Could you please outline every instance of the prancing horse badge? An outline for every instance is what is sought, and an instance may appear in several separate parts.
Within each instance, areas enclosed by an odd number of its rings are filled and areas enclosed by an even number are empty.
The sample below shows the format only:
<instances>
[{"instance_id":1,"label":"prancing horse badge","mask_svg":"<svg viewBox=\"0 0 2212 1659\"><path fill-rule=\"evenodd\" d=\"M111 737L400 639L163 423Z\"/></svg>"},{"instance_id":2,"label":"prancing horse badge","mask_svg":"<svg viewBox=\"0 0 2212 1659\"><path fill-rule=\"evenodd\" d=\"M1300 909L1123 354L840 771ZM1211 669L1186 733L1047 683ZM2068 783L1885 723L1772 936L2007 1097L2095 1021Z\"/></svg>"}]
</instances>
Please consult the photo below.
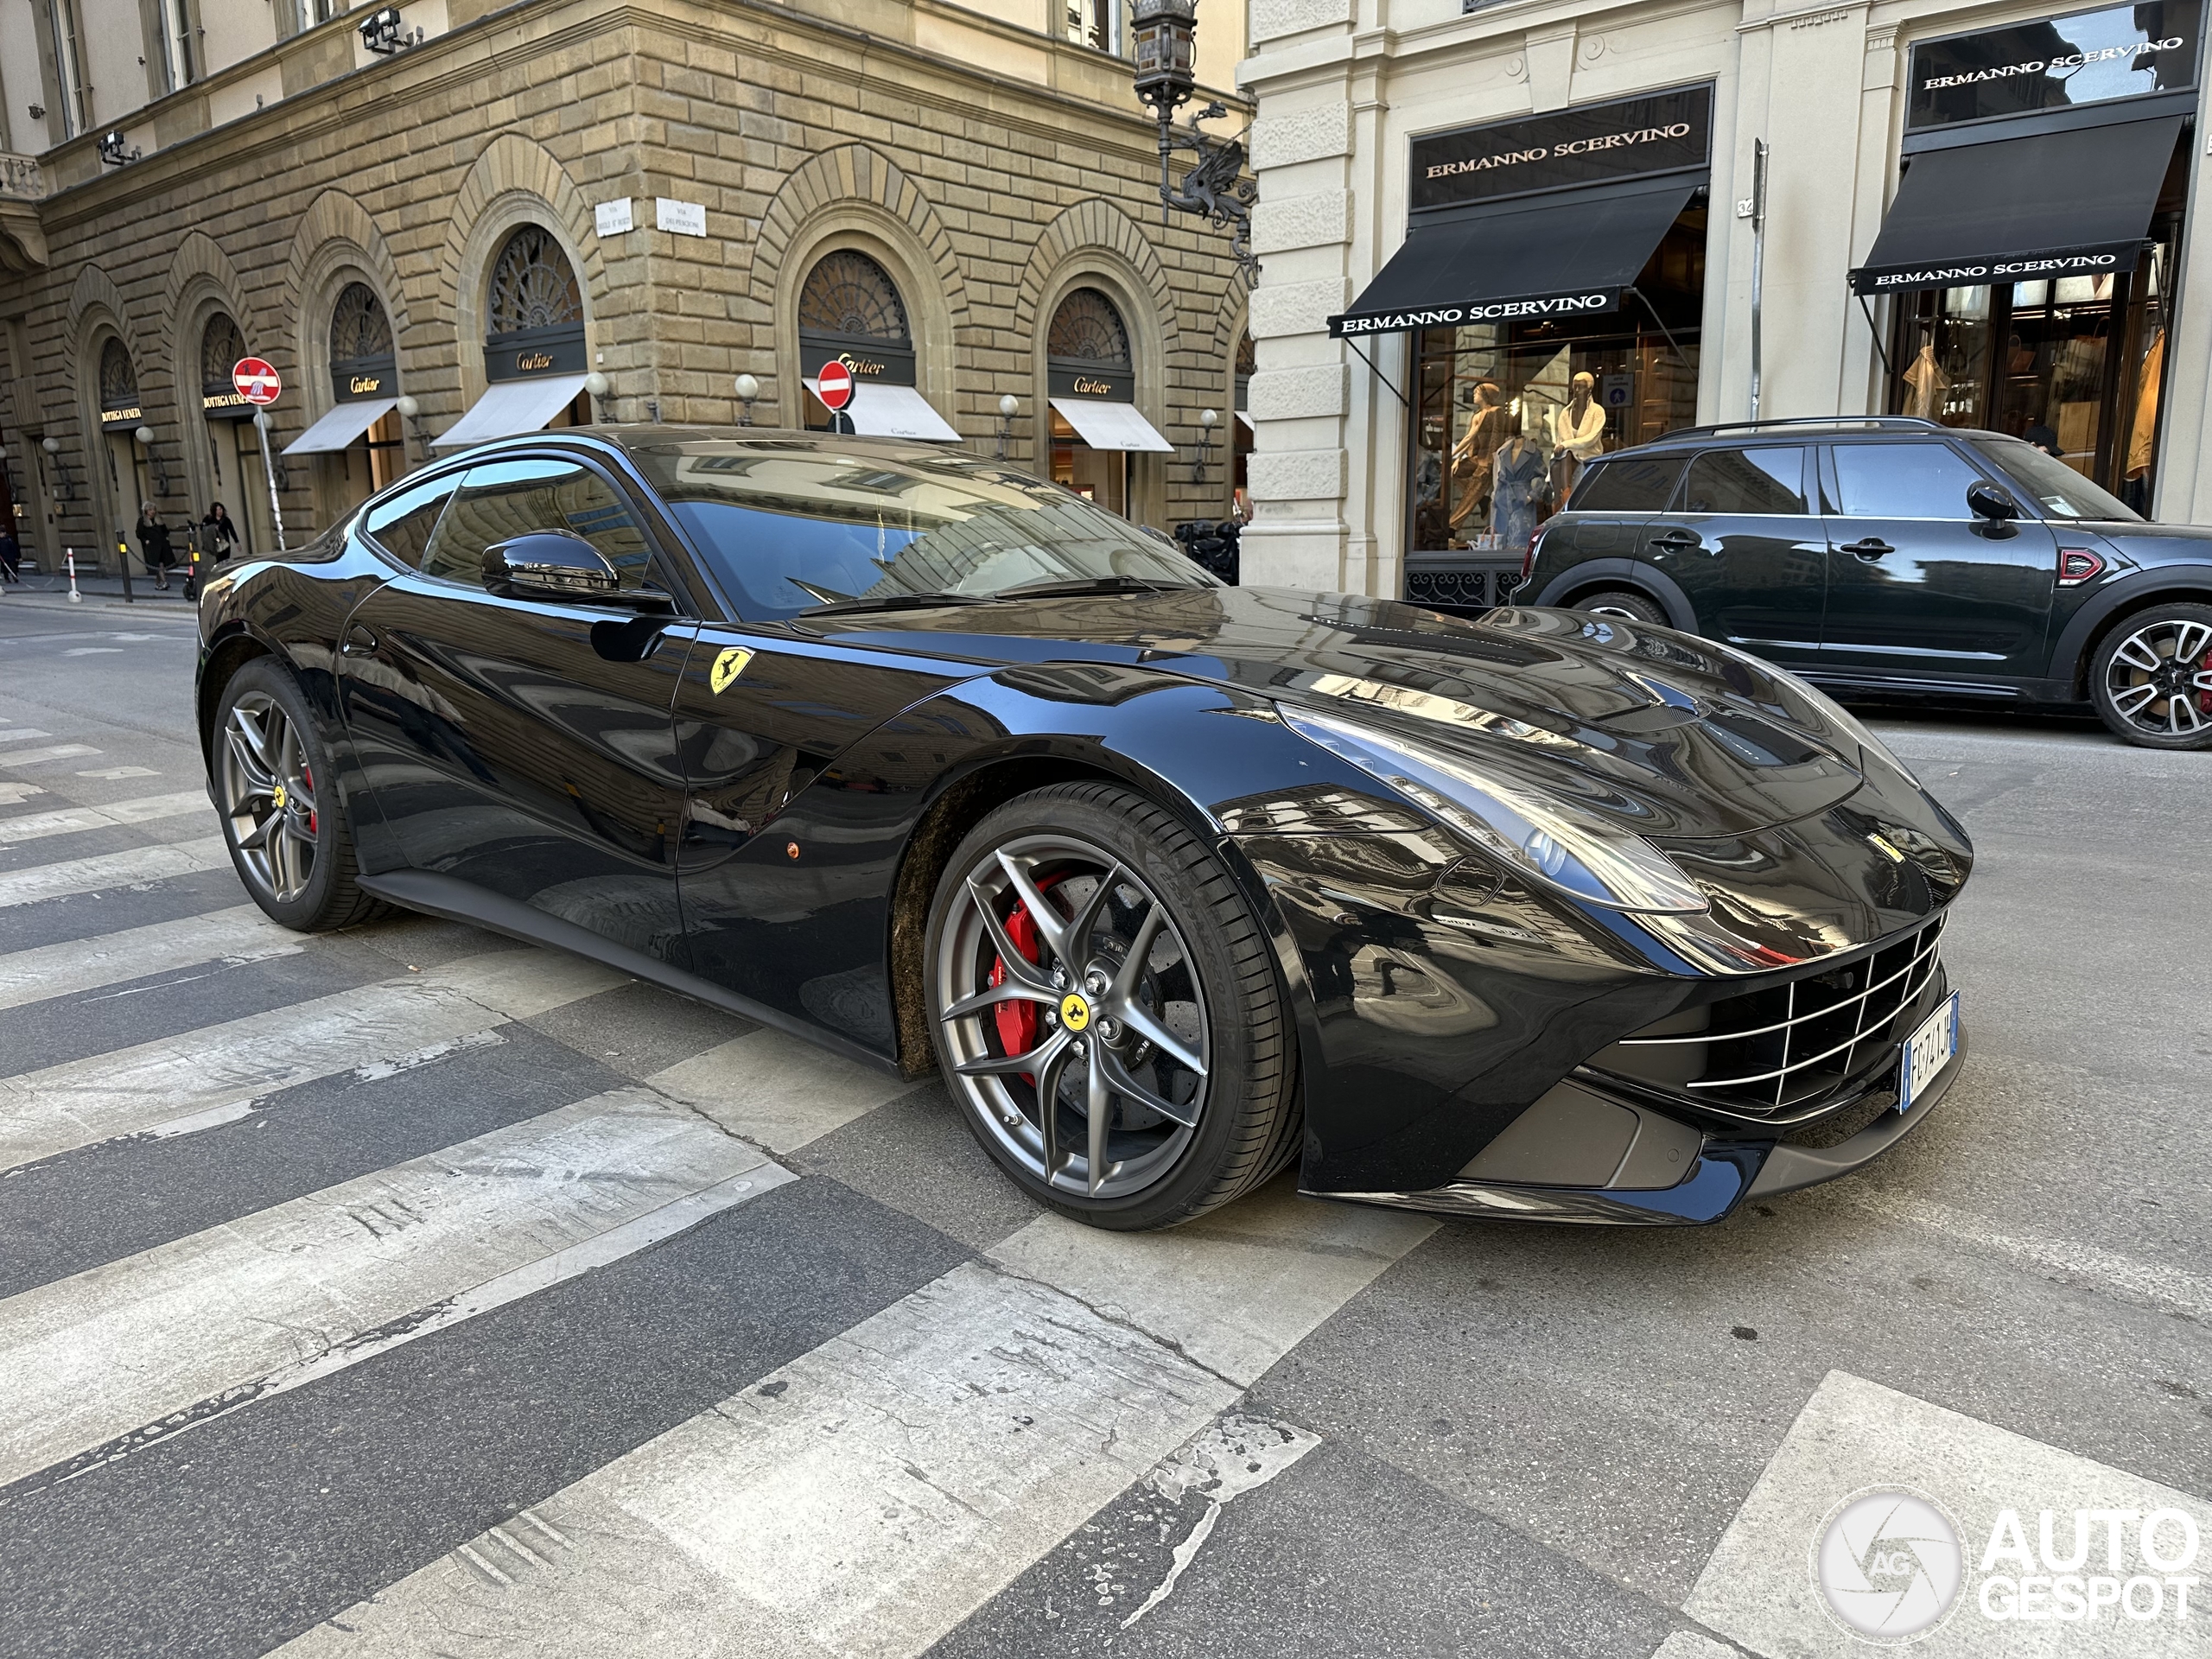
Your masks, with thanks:
<instances>
[{"instance_id":1,"label":"prancing horse badge","mask_svg":"<svg viewBox=\"0 0 2212 1659\"><path fill-rule=\"evenodd\" d=\"M711 691L719 695L744 671L753 657L753 652L741 647L730 647L721 651L710 669L709 682Z\"/></svg>"}]
</instances>

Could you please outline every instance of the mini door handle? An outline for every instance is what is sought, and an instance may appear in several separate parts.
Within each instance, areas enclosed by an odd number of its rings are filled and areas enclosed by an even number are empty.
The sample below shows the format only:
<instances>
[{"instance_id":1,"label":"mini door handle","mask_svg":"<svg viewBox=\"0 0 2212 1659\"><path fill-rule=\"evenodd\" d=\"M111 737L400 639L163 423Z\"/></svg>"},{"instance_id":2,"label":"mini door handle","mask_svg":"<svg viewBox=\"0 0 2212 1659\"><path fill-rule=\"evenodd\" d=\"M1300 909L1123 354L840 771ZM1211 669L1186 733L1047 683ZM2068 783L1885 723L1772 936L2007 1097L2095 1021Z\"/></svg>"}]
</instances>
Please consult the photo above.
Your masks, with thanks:
<instances>
[{"instance_id":1,"label":"mini door handle","mask_svg":"<svg viewBox=\"0 0 2212 1659\"><path fill-rule=\"evenodd\" d=\"M1864 560L1876 560L1894 550L1891 545L1875 537L1870 537L1852 543L1843 544L1841 550L1852 553Z\"/></svg>"},{"instance_id":2,"label":"mini door handle","mask_svg":"<svg viewBox=\"0 0 2212 1659\"><path fill-rule=\"evenodd\" d=\"M1672 531L1652 540L1651 546L1678 550L1700 547L1701 543L1699 537L1688 531Z\"/></svg>"}]
</instances>

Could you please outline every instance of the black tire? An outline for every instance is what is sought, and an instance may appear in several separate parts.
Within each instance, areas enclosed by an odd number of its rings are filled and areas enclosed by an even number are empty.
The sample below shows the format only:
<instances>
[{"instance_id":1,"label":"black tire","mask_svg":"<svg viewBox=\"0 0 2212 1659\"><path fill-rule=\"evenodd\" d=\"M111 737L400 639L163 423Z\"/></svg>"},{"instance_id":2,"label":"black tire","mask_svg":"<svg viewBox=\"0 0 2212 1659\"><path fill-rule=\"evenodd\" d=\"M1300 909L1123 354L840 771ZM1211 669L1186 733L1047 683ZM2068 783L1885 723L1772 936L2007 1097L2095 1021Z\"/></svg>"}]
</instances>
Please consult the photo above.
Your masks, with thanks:
<instances>
[{"instance_id":1,"label":"black tire","mask_svg":"<svg viewBox=\"0 0 2212 1659\"><path fill-rule=\"evenodd\" d=\"M385 907L359 888L351 833L331 781L334 775L304 694L291 672L277 659L264 657L249 662L226 684L215 714L210 769L226 842L241 882L263 911L284 927L306 933L348 927L376 915Z\"/></svg>"},{"instance_id":2,"label":"black tire","mask_svg":"<svg viewBox=\"0 0 2212 1659\"><path fill-rule=\"evenodd\" d=\"M2137 613L2115 624L2099 643L2089 668L2088 688L2093 703L2108 728L2127 742L2149 748L2183 751L2212 748L2212 605L2176 602Z\"/></svg>"},{"instance_id":3,"label":"black tire","mask_svg":"<svg viewBox=\"0 0 2212 1659\"><path fill-rule=\"evenodd\" d=\"M1656 601L1638 591L1630 589L1611 589L1586 595L1577 600L1572 608L1591 613L1623 617L1649 624L1664 626L1669 622L1667 614Z\"/></svg>"},{"instance_id":4,"label":"black tire","mask_svg":"<svg viewBox=\"0 0 2212 1659\"><path fill-rule=\"evenodd\" d=\"M1036 1201L1089 1225L1126 1231L1175 1225L1239 1198L1275 1175L1298 1153L1302 1121L1294 1027L1263 928L1210 845L1151 800L1113 784L1084 781L1039 789L996 808L965 837L947 867L931 905L925 954L926 1007L945 1082L982 1146ZM1077 962L1063 963L1048 939L1022 931L1027 905L1015 870L1039 893L1063 885L1052 920ZM1103 1090L1106 1147L1093 1180L1090 1101ZM945 1011L992 990L995 973L999 1001L947 1019ZM1040 1072L1052 1079L1051 1140L1038 1085ZM1007 945L1036 967L1005 975ZM1017 1056L1043 1062L1027 1073L1009 1063ZM1156 1045L1144 1031L1163 1032L1173 1042Z\"/></svg>"}]
</instances>

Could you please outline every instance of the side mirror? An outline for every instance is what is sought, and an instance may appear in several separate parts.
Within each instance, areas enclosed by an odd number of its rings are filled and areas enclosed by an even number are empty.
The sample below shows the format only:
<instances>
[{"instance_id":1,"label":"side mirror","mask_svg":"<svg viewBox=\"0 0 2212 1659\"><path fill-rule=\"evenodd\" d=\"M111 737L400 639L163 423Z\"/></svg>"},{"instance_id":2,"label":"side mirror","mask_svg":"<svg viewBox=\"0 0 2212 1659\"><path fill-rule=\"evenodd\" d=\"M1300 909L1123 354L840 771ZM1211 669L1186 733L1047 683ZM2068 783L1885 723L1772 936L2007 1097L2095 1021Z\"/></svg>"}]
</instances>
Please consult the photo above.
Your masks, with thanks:
<instances>
[{"instance_id":1,"label":"side mirror","mask_svg":"<svg viewBox=\"0 0 2212 1659\"><path fill-rule=\"evenodd\" d=\"M1978 481L1967 487L1965 503L1976 517L1996 523L2008 523L2021 517L2021 511L2016 502L2004 491L1985 481Z\"/></svg>"},{"instance_id":2,"label":"side mirror","mask_svg":"<svg viewBox=\"0 0 2212 1659\"><path fill-rule=\"evenodd\" d=\"M527 533L487 547L483 556L483 579L487 590L504 595L590 601L614 601L620 588L617 574L598 550L583 538L566 531Z\"/></svg>"}]
</instances>

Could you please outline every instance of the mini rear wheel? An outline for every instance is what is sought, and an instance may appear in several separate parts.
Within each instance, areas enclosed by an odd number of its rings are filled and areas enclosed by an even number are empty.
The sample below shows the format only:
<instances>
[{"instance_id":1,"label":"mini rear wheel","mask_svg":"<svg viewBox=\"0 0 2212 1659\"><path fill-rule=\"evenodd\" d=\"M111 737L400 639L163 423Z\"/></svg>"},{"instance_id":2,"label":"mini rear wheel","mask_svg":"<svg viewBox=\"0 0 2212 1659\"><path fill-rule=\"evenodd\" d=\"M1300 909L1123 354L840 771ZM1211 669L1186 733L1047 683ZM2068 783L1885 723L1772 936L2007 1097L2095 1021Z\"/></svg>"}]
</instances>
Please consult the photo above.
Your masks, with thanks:
<instances>
[{"instance_id":1,"label":"mini rear wheel","mask_svg":"<svg viewBox=\"0 0 2212 1659\"><path fill-rule=\"evenodd\" d=\"M972 1129L990 1155L1040 1203L1088 1224L1122 1230L1183 1222L1249 1192L1286 1165L1297 1150L1300 1125L1294 1034L1264 933L1229 873L1207 843L1154 803L1109 783L1077 783L1032 791L992 811L964 840L948 866L933 902L925 951L931 1022L940 1064Z\"/></svg>"},{"instance_id":2,"label":"mini rear wheel","mask_svg":"<svg viewBox=\"0 0 2212 1659\"><path fill-rule=\"evenodd\" d=\"M1664 610L1655 600L1639 592L1624 588L1597 593L1578 601L1573 608L1589 613L1624 618L1649 624L1665 626L1669 620Z\"/></svg>"},{"instance_id":3,"label":"mini rear wheel","mask_svg":"<svg viewBox=\"0 0 2212 1659\"><path fill-rule=\"evenodd\" d=\"M375 914L382 906L358 887L349 830L331 784L328 760L302 689L287 668L273 658L261 657L244 665L226 686L216 713L213 765L215 791L233 864L251 896L275 921L299 931L320 931L346 926Z\"/></svg>"},{"instance_id":4,"label":"mini rear wheel","mask_svg":"<svg viewBox=\"0 0 2212 1659\"><path fill-rule=\"evenodd\" d=\"M2212 605L2179 603L2157 607L2128 618L2115 626L2099 645L2088 677L2092 700L2107 726L2128 742L2147 747L2183 750L2212 747Z\"/></svg>"}]
</instances>

